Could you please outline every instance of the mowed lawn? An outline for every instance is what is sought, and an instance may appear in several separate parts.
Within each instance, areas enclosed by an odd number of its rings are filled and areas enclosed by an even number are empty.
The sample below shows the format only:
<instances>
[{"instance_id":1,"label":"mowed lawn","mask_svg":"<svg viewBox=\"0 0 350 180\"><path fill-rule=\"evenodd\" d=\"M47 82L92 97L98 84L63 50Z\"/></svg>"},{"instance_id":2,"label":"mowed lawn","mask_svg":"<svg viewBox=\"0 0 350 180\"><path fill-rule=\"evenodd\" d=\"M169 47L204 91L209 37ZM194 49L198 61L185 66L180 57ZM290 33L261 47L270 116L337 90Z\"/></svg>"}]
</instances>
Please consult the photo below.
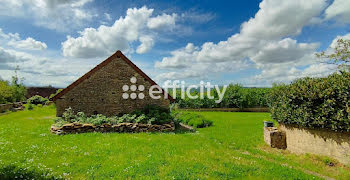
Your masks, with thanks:
<instances>
[{"instance_id":1,"label":"mowed lawn","mask_svg":"<svg viewBox=\"0 0 350 180\"><path fill-rule=\"evenodd\" d=\"M319 179L330 177L340 179L350 179L350 167L337 163L333 166L327 166L330 159L311 155L295 155L286 151L273 149L264 144L263 137L263 121L269 119L269 113L241 113L219 112L201 112L205 117L214 121L214 126L207 128L200 129L195 133L144 133L134 134L100 133L75 134L61 136L50 134L49 129L54 120L55 114L55 107L45 107L43 108L36 108L32 111L25 111L6 114L0 116L0 179L6 174L11 173L11 169L23 168L21 172L47 173L58 178L85 179L227 179L237 178L244 179Z\"/></svg>"}]
</instances>

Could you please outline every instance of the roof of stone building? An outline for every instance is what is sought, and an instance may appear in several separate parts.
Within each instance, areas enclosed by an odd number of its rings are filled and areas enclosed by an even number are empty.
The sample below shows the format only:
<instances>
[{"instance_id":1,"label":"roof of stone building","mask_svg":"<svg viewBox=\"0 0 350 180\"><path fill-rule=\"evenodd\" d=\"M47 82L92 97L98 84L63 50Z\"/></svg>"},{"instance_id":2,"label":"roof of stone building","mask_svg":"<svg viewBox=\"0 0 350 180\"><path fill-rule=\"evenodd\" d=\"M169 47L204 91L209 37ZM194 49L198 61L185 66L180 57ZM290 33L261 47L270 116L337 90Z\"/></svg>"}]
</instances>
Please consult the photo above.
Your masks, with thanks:
<instances>
[{"instance_id":1,"label":"roof of stone building","mask_svg":"<svg viewBox=\"0 0 350 180\"><path fill-rule=\"evenodd\" d=\"M59 93L52 98L53 101L57 101L56 100L61 97L75 87L86 79L87 79L93 74L112 61L112 60L116 58L120 58L123 60L139 74L144 78L152 84L150 85L155 85L159 86L162 90L163 94L168 97L168 98L172 103L174 100L174 99L156 83L140 69L133 63L119 50L118 51L99 64L81 77L64 89Z\"/></svg>"}]
</instances>

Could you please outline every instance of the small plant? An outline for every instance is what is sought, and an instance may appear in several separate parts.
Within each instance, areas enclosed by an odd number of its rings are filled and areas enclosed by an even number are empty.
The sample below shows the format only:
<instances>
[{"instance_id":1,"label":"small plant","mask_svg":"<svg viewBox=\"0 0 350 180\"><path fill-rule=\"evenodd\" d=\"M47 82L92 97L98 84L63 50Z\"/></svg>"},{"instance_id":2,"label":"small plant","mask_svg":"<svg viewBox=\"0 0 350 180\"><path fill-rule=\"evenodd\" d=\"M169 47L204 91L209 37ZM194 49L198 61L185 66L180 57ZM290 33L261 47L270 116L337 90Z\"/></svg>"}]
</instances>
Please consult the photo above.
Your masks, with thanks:
<instances>
[{"instance_id":1,"label":"small plant","mask_svg":"<svg viewBox=\"0 0 350 180\"><path fill-rule=\"evenodd\" d=\"M71 123L71 122L75 122L76 120L76 116L75 116L73 111L71 107L67 108L63 114L63 116L62 116L64 120Z\"/></svg>"},{"instance_id":2,"label":"small plant","mask_svg":"<svg viewBox=\"0 0 350 180\"><path fill-rule=\"evenodd\" d=\"M27 107L28 110L33 110L34 109L34 105L30 103L29 103Z\"/></svg>"}]
</instances>

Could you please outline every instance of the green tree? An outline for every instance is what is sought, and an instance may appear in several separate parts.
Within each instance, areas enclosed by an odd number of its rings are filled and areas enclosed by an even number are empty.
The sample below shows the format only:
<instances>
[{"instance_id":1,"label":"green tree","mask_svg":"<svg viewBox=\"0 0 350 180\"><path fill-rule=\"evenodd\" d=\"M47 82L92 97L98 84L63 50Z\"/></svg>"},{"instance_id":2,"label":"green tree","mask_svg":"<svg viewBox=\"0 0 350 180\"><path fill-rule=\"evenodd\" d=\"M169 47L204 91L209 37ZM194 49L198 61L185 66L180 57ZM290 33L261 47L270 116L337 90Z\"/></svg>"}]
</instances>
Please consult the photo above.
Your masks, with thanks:
<instances>
[{"instance_id":1,"label":"green tree","mask_svg":"<svg viewBox=\"0 0 350 180\"><path fill-rule=\"evenodd\" d=\"M0 104L4 104L8 102L12 102L13 100L12 101L13 90L9 84L9 82L8 81L0 80Z\"/></svg>"},{"instance_id":2,"label":"green tree","mask_svg":"<svg viewBox=\"0 0 350 180\"><path fill-rule=\"evenodd\" d=\"M344 69L349 70L350 68L350 40L340 39L338 39L333 52L329 54L328 54L324 51L320 53L316 53L316 56L319 58L325 58L327 63L336 64L340 69Z\"/></svg>"},{"instance_id":3,"label":"green tree","mask_svg":"<svg viewBox=\"0 0 350 180\"><path fill-rule=\"evenodd\" d=\"M19 67L17 66L15 70L15 74L16 75L12 76L12 81L11 86L13 90L13 101L17 102L22 101L24 101L26 99L25 96L27 91L25 85L24 87L23 82L22 84L23 78L20 79L18 75Z\"/></svg>"}]
</instances>

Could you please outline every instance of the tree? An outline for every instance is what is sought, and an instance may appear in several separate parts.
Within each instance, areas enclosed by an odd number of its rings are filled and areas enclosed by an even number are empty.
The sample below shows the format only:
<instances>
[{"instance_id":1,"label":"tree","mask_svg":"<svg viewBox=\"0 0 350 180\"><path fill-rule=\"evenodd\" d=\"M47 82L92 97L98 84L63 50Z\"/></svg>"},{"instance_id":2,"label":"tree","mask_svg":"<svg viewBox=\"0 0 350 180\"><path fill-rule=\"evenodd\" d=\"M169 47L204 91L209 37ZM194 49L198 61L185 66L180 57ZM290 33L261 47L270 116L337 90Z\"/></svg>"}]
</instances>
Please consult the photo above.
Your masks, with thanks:
<instances>
[{"instance_id":1,"label":"tree","mask_svg":"<svg viewBox=\"0 0 350 180\"><path fill-rule=\"evenodd\" d=\"M13 90L7 81L1 80L0 81L0 104L4 104L10 102L14 101L13 100Z\"/></svg>"},{"instance_id":2,"label":"tree","mask_svg":"<svg viewBox=\"0 0 350 180\"><path fill-rule=\"evenodd\" d=\"M338 65L339 68L341 69L345 69L349 70L350 68L350 40L340 39L338 39L335 47L333 53L329 54L325 54L327 53L324 51L320 53L316 53L316 56L319 58L323 58L327 59L328 62L327 63Z\"/></svg>"},{"instance_id":3,"label":"tree","mask_svg":"<svg viewBox=\"0 0 350 180\"><path fill-rule=\"evenodd\" d=\"M25 86L22 83L23 78L20 79L18 75L18 73L19 67L17 66L15 70L15 74L16 75L12 76L12 81L11 86L13 89L13 100L16 102L22 101L26 99L25 96L27 91Z\"/></svg>"}]
</instances>

